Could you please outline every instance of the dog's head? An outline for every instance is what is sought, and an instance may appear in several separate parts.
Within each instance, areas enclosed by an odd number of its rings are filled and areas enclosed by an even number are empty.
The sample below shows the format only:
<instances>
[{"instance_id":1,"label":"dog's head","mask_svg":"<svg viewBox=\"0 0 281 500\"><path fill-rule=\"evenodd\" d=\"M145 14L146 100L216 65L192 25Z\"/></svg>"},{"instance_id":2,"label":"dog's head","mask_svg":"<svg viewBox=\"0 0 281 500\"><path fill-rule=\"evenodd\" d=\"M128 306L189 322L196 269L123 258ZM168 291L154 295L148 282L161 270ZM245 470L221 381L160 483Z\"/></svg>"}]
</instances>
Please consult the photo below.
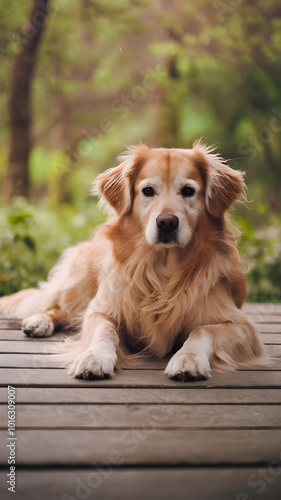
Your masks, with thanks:
<instances>
[{"instance_id":1,"label":"dog's head","mask_svg":"<svg viewBox=\"0 0 281 500\"><path fill-rule=\"evenodd\" d=\"M95 193L104 198L114 209L119 217L133 217L142 227L148 244L168 247L177 246L186 246L189 242L200 217L203 213L213 219L222 220L225 210L229 208L242 191L244 187L243 174L228 167L225 161L199 142L195 142L192 149L151 149L145 146L135 147L129 150L123 162L117 167L108 170L97 178L95 185Z\"/></svg>"}]
</instances>

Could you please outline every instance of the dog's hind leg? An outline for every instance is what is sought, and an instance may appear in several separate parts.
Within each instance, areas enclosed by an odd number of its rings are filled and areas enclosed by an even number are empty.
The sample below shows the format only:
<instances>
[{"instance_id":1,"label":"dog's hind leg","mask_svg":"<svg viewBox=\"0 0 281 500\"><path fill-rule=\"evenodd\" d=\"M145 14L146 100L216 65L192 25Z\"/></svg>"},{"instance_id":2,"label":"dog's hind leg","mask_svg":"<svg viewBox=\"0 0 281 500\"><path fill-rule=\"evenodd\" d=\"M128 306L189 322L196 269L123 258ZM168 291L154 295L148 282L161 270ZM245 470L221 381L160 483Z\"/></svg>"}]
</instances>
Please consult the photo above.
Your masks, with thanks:
<instances>
[{"instance_id":1,"label":"dog's hind leg","mask_svg":"<svg viewBox=\"0 0 281 500\"><path fill-rule=\"evenodd\" d=\"M22 319L31 315L35 311L39 309L40 311L40 303L44 297L42 290L31 288L33 289L28 289L22 290L13 294L6 296L0 298L0 316L4 318Z\"/></svg>"},{"instance_id":2,"label":"dog's hind leg","mask_svg":"<svg viewBox=\"0 0 281 500\"><path fill-rule=\"evenodd\" d=\"M49 310L32 315L22 321L22 329L25 334L29 337L48 337L52 335L54 331L57 327L67 325L67 317L65 313L59 308L54 308Z\"/></svg>"},{"instance_id":3,"label":"dog's hind leg","mask_svg":"<svg viewBox=\"0 0 281 500\"><path fill-rule=\"evenodd\" d=\"M77 320L77 313L81 313L86 307L92 293L93 284L91 281L92 275L89 271L91 268L91 243L85 242L64 251L61 257L48 276L48 281L39 283L39 289L26 289L5 297L0 298L0 316L7 318L22 319L23 323L22 329L27 335L37 337L50 336L58 325L64 325L68 315L68 320L72 323Z\"/></svg>"}]
</instances>

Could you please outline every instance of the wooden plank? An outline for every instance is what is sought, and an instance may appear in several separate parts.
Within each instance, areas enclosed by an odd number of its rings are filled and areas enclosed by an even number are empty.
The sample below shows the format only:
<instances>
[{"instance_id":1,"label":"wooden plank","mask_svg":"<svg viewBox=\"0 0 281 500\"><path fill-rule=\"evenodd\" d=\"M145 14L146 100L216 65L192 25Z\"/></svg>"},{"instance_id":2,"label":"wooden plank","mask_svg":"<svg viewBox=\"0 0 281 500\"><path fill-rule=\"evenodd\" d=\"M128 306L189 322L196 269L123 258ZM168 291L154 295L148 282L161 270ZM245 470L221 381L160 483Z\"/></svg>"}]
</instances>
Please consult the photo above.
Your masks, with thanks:
<instances>
[{"instance_id":1,"label":"wooden plank","mask_svg":"<svg viewBox=\"0 0 281 500\"><path fill-rule=\"evenodd\" d=\"M34 464L42 466L70 465L90 466L96 464L105 464L109 462L112 455L118 455L124 465L195 465L238 464L257 465L280 459L281 430L218 430L214 429L186 430L159 430L151 429L111 430L76 430L72 433L68 430L18 430L16 448L17 466ZM5 446L0 448L0 465L7 465L7 451ZM1 442L6 442L7 431L0 431Z\"/></svg>"},{"instance_id":2,"label":"wooden plank","mask_svg":"<svg viewBox=\"0 0 281 500\"><path fill-rule=\"evenodd\" d=\"M21 429L39 428L44 429L65 429L69 428L88 429L102 428L113 429L128 429L132 428L163 429L175 428L194 429L204 428L221 429L228 428L239 429L246 428L250 429L261 428L281 428L280 407L269 405L191 405L187 403L182 405L174 405L170 404L158 405L151 404L147 405L126 404L118 405L97 404L63 405L20 405L16 407L17 423L17 432ZM7 409L4 405L0 405L0 428L7 429Z\"/></svg>"},{"instance_id":3,"label":"wooden plank","mask_svg":"<svg viewBox=\"0 0 281 500\"><path fill-rule=\"evenodd\" d=\"M91 387L83 388L75 387L75 389L71 388L18 387L16 390L16 405L27 403L35 404L46 403L57 403L64 404L68 403L77 404L91 404L95 403L104 404L150 404L154 403L163 404L224 404L281 404L281 390L277 388L275 389L243 389L224 388L220 389L212 388L199 388L195 384L194 387L175 388L109 388L99 387L95 388ZM7 405L7 387L0 387L0 403Z\"/></svg>"},{"instance_id":4,"label":"wooden plank","mask_svg":"<svg viewBox=\"0 0 281 500\"><path fill-rule=\"evenodd\" d=\"M31 342L37 342L39 343L57 341L62 341L67 337L72 335L73 334L69 331L58 332L53 335L49 337L39 338L31 338L26 336L22 331L23 330L1 330L0 328L0 340L12 341Z\"/></svg>"},{"instance_id":5,"label":"wooden plank","mask_svg":"<svg viewBox=\"0 0 281 500\"><path fill-rule=\"evenodd\" d=\"M11 319L1 319L0 322L0 329L5 329L20 330L21 328L21 320Z\"/></svg>"},{"instance_id":6,"label":"wooden plank","mask_svg":"<svg viewBox=\"0 0 281 500\"><path fill-rule=\"evenodd\" d=\"M281 324L279 323L277 324L261 324L257 326L257 327L261 334L274 333L281 335Z\"/></svg>"},{"instance_id":7,"label":"wooden plank","mask_svg":"<svg viewBox=\"0 0 281 500\"><path fill-rule=\"evenodd\" d=\"M265 345L265 349L268 355L276 357L280 357L281 355L281 345L272 345L268 344L270 345Z\"/></svg>"},{"instance_id":8,"label":"wooden plank","mask_svg":"<svg viewBox=\"0 0 281 500\"><path fill-rule=\"evenodd\" d=\"M27 368L63 368L61 362L54 356L53 356L50 351L47 354L43 347L41 354L25 353L10 353L0 354L0 367ZM134 360L131 369L138 370L144 370L148 369L153 370L164 370L168 362L168 359L160 360L152 359L144 359ZM276 357L271 359L270 364L262 365L241 365L239 369L243 371L272 371L281 370L281 357L277 357L275 352ZM274 346L275 347L281 347L281 346ZM272 346L266 346L269 347L274 347Z\"/></svg>"},{"instance_id":9,"label":"wooden plank","mask_svg":"<svg viewBox=\"0 0 281 500\"><path fill-rule=\"evenodd\" d=\"M44 342L31 340L24 341L26 342L18 341L0 341L0 353L20 353L31 354L52 353L60 346L56 346L57 343L48 342Z\"/></svg>"},{"instance_id":10,"label":"wooden plank","mask_svg":"<svg viewBox=\"0 0 281 500\"><path fill-rule=\"evenodd\" d=\"M276 333L264 333L259 335L263 344L268 345L272 344L272 345L276 344L277 345L281 345L281 338L280 334Z\"/></svg>"},{"instance_id":11,"label":"wooden plank","mask_svg":"<svg viewBox=\"0 0 281 500\"><path fill-rule=\"evenodd\" d=\"M276 314L281 314L281 305L279 302L278 304L272 303L245 303L243 307L243 311L248 314L261 314L259 315L267 314L271 314L269 315Z\"/></svg>"},{"instance_id":12,"label":"wooden plank","mask_svg":"<svg viewBox=\"0 0 281 500\"><path fill-rule=\"evenodd\" d=\"M272 315L268 314L252 314L254 315L247 314L248 319L259 325L260 324L280 324L281 322L281 311L280 313Z\"/></svg>"},{"instance_id":13,"label":"wooden plank","mask_svg":"<svg viewBox=\"0 0 281 500\"><path fill-rule=\"evenodd\" d=\"M17 470L16 475L17 482L16 497L22 500L67 500L82 498L86 498L98 500L126 500L130 499L137 500L153 498L153 500L185 500L189 499L196 500L253 500L258 497L256 494L257 488L266 487L266 497L262 494L262 500L280 500L281 481L280 476L267 473L268 481L262 480L257 468L250 467L220 468L216 467L182 468L149 468L113 469L110 465L106 467L93 467L85 469L58 470L54 469L45 471ZM1 500L10 500L11 495L3 484L1 494ZM249 485L249 479L257 482L256 487Z\"/></svg>"},{"instance_id":14,"label":"wooden plank","mask_svg":"<svg viewBox=\"0 0 281 500\"><path fill-rule=\"evenodd\" d=\"M13 354L0 354L0 367L25 368L36 368L40 369L47 368L56 368L61 369L63 368L61 364L56 358L56 357L50 354L18 354L11 353Z\"/></svg>"},{"instance_id":15,"label":"wooden plank","mask_svg":"<svg viewBox=\"0 0 281 500\"><path fill-rule=\"evenodd\" d=\"M199 387L265 387L272 388L277 387L281 387L281 371L248 371L246 375L244 371L232 372L214 372L211 379L194 382L188 382L180 383L167 378L162 371L154 370L123 370L118 372L114 378L101 380L88 381L71 378L65 370L57 369L40 369L36 368L32 369L24 368L20 369L0 368L0 386L12 385L19 386L38 386L57 387L61 386L66 387L168 387Z\"/></svg>"}]
</instances>

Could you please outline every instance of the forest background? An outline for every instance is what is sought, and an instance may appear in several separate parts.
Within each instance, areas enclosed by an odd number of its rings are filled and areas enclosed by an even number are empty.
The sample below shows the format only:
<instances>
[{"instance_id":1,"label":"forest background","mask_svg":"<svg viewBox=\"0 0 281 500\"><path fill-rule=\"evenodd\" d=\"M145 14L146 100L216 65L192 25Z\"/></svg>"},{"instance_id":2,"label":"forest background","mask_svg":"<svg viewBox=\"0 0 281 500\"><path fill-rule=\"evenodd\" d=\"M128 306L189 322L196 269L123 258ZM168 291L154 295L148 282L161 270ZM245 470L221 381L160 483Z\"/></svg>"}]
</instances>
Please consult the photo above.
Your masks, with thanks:
<instances>
[{"instance_id":1,"label":"forest background","mask_svg":"<svg viewBox=\"0 0 281 500\"><path fill-rule=\"evenodd\" d=\"M281 302L281 5L279 0L54 0L0 0L0 177L1 193L0 216L0 296L30 286L46 278L48 271L65 247L92 236L95 226L107 217L98 210L96 200L90 197L91 183L98 173L117 164L115 159L127 146L142 142L154 147L191 147L193 141L201 136L208 145L214 145L232 167L245 171L249 202L246 206L239 203L231 216L241 233L239 244L248 278L249 289L248 301Z\"/></svg>"}]
</instances>

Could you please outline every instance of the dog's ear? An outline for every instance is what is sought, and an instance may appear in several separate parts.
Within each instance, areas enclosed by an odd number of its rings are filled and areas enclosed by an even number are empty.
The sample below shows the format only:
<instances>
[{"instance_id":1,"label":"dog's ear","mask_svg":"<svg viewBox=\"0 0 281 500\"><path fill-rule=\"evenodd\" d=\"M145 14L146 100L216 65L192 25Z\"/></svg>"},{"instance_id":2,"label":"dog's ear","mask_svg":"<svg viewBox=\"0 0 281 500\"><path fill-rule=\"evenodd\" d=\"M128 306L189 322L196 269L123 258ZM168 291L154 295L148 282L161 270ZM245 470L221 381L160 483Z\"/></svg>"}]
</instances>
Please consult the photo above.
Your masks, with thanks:
<instances>
[{"instance_id":1,"label":"dog's ear","mask_svg":"<svg viewBox=\"0 0 281 500\"><path fill-rule=\"evenodd\" d=\"M204 182L205 188L205 205L208 212L217 219L221 218L226 210L230 207L246 187L243 178L244 174L242 172L234 170L225 164L226 162L218 155L213 153L213 150L204 145L200 142L196 142L193 147L192 151L194 160L200 172Z\"/></svg>"},{"instance_id":2,"label":"dog's ear","mask_svg":"<svg viewBox=\"0 0 281 500\"><path fill-rule=\"evenodd\" d=\"M139 171L146 159L150 150L147 146L143 146L129 148L128 151L119 158L125 160L118 166L107 170L98 176L94 184L93 190L93 194L105 199L106 202L121 216L129 214L131 210L133 201L134 183Z\"/></svg>"},{"instance_id":3,"label":"dog's ear","mask_svg":"<svg viewBox=\"0 0 281 500\"><path fill-rule=\"evenodd\" d=\"M130 210L132 199L130 177L130 172L132 167L132 163L129 159L121 163L118 167L109 169L97 177L94 186L93 193L102 198L120 215L126 214Z\"/></svg>"}]
</instances>

